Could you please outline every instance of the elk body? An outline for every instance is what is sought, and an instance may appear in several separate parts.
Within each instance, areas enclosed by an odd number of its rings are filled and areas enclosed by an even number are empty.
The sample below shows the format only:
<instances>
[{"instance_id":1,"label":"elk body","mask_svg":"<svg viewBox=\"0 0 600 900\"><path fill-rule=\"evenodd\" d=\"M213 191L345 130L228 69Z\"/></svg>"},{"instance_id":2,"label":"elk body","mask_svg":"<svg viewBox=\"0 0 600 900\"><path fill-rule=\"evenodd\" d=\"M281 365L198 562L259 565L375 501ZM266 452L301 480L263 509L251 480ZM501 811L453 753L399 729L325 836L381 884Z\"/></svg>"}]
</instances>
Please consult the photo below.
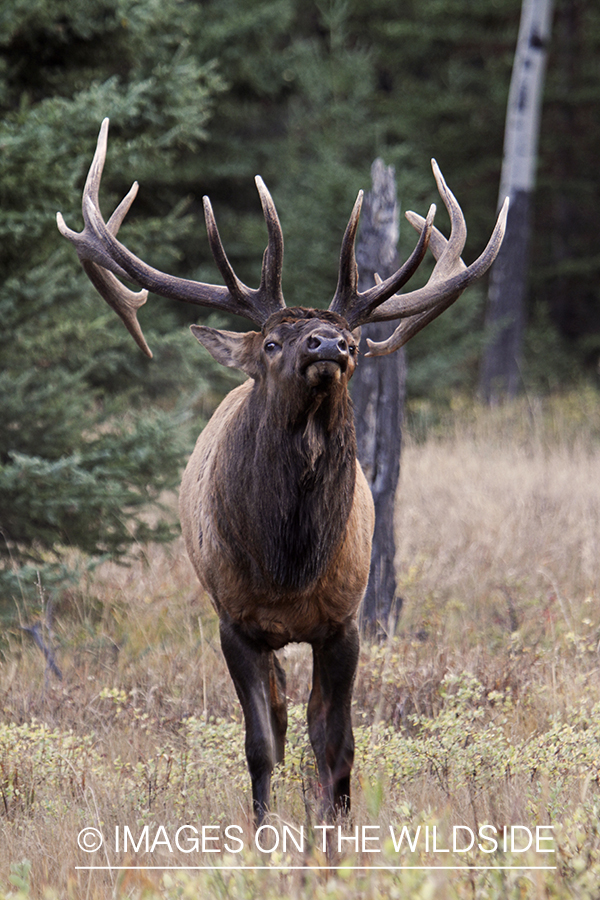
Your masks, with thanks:
<instances>
[{"instance_id":1,"label":"elk body","mask_svg":"<svg viewBox=\"0 0 600 900\"><path fill-rule=\"evenodd\" d=\"M84 232L72 232L58 213L59 230L73 242L84 268L96 288L120 316L142 350L151 356L135 315L150 290L160 295L243 315L258 326L257 332L237 333L192 325L192 333L220 364L241 369L249 379L225 398L200 436L183 477L180 496L181 525L189 557L219 616L221 646L245 716L245 745L257 822L269 808L270 778L275 763L283 759L287 719L284 671L274 652L290 642L309 642L313 652L313 681L308 707L309 736L316 758L326 811L348 811L354 748L351 720L351 699L359 652L357 613L367 584L374 519L372 496L357 459L353 415L347 386L357 364L359 326L370 321L402 319L392 337L378 345L369 341L370 356L393 352L445 309L492 264L500 246L506 222L506 203L483 255L468 268L460 259L466 236L464 217L434 162L434 174L453 227L448 241L433 226L434 206L426 217L406 214L420 235L413 254L394 275L359 294L354 249L362 196L360 192L343 239L337 289L329 309L286 308L281 289L283 238L274 204L261 179L256 180L269 234L259 289L251 289L238 280L224 252L208 198L204 202L209 242L226 286L187 281L157 271L130 253L115 237L137 191L137 183L105 224L97 201L106 152L108 122L104 121L83 193ZM404 294L397 293L418 267L429 245L437 261L426 287ZM143 288L135 293L121 284L121 277Z\"/></svg>"}]
</instances>

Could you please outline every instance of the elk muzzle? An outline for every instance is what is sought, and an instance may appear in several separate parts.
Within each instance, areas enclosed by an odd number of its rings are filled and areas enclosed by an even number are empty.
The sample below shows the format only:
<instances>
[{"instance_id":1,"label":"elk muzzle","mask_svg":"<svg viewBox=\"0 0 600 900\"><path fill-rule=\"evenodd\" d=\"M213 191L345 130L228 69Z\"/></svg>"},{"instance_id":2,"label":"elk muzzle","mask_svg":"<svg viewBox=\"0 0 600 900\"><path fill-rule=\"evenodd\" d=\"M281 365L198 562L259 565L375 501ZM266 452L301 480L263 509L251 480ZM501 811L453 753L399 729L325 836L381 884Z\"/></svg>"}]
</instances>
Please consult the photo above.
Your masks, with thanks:
<instances>
[{"instance_id":1,"label":"elk muzzle","mask_svg":"<svg viewBox=\"0 0 600 900\"><path fill-rule=\"evenodd\" d=\"M347 370L350 357L348 342L342 334L333 334L311 333L306 339L302 356L302 369L310 388L325 384L339 381L341 377Z\"/></svg>"}]
</instances>

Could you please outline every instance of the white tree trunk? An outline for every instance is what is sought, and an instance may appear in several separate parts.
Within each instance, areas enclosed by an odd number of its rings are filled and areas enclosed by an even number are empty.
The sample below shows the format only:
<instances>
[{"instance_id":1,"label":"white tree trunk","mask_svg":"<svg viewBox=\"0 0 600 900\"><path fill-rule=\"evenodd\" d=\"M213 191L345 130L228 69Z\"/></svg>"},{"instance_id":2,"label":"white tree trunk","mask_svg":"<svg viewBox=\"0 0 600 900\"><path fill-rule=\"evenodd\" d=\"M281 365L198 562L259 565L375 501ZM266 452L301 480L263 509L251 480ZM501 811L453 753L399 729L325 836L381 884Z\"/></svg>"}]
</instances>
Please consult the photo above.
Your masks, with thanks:
<instances>
[{"instance_id":1,"label":"white tree trunk","mask_svg":"<svg viewBox=\"0 0 600 900\"><path fill-rule=\"evenodd\" d=\"M486 324L489 334L482 365L481 393L488 402L495 402L503 396L514 396L520 381L519 364L525 317L525 304L530 228L531 199L535 183L537 152L548 40L551 26L553 0L523 0L517 46L509 93L505 131L504 150L499 196L499 206L508 195L510 204L505 240L491 273Z\"/></svg>"},{"instance_id":2,"label":"white tree trunk","mask_svg":"<svg viewBox=\"0 0 600 900\"><path fill-rule=\"evenodd\" d=\"M542 101L548 42L550 36L553 0L523 0L520 25L515 58L508 99L503 157L498 206L501 206L506 196L512 197L514 193L521 190L530 192L534 189Z\"/></svg>"}]
</instances>

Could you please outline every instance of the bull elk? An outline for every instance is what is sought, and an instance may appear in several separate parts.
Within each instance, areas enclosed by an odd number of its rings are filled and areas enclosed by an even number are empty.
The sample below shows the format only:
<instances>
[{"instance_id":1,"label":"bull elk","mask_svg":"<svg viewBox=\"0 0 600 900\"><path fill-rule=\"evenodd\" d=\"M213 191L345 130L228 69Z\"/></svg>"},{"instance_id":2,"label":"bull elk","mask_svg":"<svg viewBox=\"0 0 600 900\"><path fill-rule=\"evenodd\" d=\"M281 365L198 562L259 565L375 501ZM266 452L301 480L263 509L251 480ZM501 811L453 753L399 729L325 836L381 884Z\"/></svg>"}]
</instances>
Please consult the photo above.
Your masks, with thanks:
<instances>
[{"instance_id":1,"label":"bull elk","mask_svg":"<svg viewBox=\"0 0 600 900\"><path fill-rule=\"evenodd\" d=\"M260 176L255 179L269 235L258 289L251 289L237 278L224 251L209 199L203 201L210 247L225 284L218 286L173 277L149 266L117 240L117 232L137 192L136 182L106 224L99 209L99 187L106 154L108 119L104 120L83 193L84 231L72 232L58 213L58 228L73 244L90 281L121 318L144 353L151 355L135 315L149 292L243 316L259 328L243 334L192 324L192 333L219 363L242 370L249 378L224 399L201 434L183 476L180 497L181 525L189 558L219 617L221 645L245 717L245 743L256 820L260 823L269 807L270 783L274 763L283 760L287 718L284 671L274 652L290 642L309 642L313 652L313 681L308 707L308 729L318 768L325 808L330 815L349 810L354 746L351 719L351 699L359 651L357 613L368 579L374 515L371 493L356 457L355 432L348 383L356 367L360 326L375 321L402 319L389 340L369 344L369 356L392 353L455 301L463 290L487 271L499 249L506 225L506 202L483 255L467 268L461 258L466 236L465 218L434 160L432 164L438 189L452 222L448 241L433 225L434 204L425 219L412 212L406 216L420 235L413 253L392 276L359 293L354 246L363 195L360 191L342 241L337 288L328 310L285 306L281 285L283 236L274 203ZM437 262L425 287L403 294L398 292L416 270L429 246ZM143 289L135 293L119 281L124 278Z\"/></svg>"}]
</instances>

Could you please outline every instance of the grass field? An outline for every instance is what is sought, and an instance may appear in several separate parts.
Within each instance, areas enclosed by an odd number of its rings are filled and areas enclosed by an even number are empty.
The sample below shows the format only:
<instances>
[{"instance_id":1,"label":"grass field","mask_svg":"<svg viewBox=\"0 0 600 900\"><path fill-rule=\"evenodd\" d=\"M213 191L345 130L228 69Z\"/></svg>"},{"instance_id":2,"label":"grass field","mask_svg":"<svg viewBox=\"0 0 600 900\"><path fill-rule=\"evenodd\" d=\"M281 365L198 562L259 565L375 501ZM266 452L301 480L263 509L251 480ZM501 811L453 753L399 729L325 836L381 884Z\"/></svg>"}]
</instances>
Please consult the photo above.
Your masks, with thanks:
<instances>
[{"instance_id":1,"label":"grass field","mask_svg":"<svg viewBox=\"0 0 600 900\"><path fill-rule=\"evenodd\" d=\"M275 774L273 814L257 845L251 822L240 710L220 652L216 618L196 583L179 541L168 548L141 547L130 568L107 564L63 601L54 616L51 640L64 678L54 677L29 635L16 628L7 636L0 671L0 896L77 898L182 897L598 898L600 885L600 399L584 392L484 411L458 399L442 417L424 405L412 410L402 458L402 479L397 505L397 574L403 605L397 634L379 645L363 645L354 701L356 748L352 819L334 826L324 853L314 765L304 723L310 683L310 650L294 645L281 652L288 678L290 719L287 761ZM77 836L93 826L105 839L97 852L82 851ZM110 865L136 868L84 869Z\"/></svg>"}]
</instances>

